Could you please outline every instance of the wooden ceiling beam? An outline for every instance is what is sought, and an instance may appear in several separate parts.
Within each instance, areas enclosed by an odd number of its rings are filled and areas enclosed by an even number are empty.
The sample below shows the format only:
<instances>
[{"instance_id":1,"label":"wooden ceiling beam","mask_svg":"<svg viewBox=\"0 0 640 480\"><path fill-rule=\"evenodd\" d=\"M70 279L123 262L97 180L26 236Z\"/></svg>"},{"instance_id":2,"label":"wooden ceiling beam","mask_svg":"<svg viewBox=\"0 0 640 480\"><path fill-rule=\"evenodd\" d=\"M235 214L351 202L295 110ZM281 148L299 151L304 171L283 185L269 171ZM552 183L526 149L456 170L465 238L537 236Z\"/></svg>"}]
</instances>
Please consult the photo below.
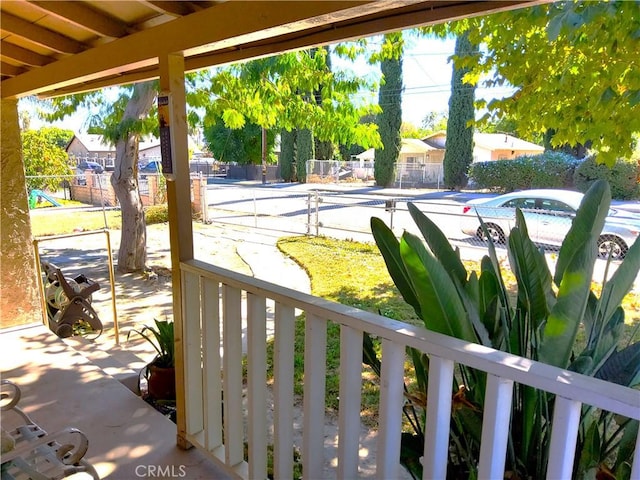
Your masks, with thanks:
<instances>
[{"instance_id":1,"label":"wooden ceiling beam","mask_svg":"<svg viewBox=\"0 0 640 480\"><path fill-rule=\"evenodd\" d=\"M31 42L38 44L47 48L61 53L74 54L81 52L84 48L83 44L45 28L39 26L7 13L3 13L1 27L3 31L16 35Z\"/></svg>"},{"instance_id":2,"label":"wooden ceiling beam","mask_svg":"<svg viewBox=\"0 0 640 480\"><path fill-rule=\"evenodd\" d=\"M0 72L1 70L3 76L15 77L26 71L23 68L12 65L5 62L0 62Z\"/></svg>"},{"instance_id":3,"label":"wooden ceiling beam","mask_svg":"<svg viewBox=\"0 0 640 480\"><path fill-rule=\"evenodd\" d=\"M115 38L119 38L130 33L126 25L120 22L86 6L80 2L74 1L34 1L30 3L49 14L92 32L100 36L105 36Z\"/></svg>"},{"instance_id":4,"label":"wooden ceiling beam","mask_svg":"<svg viewBox=\"0 0 640 480\"><path fill-rule=\"evenodd\" d=\"M239 2L227 2L93 48L23 74L20 79L12 78L2 82L1 94L3 98L35 94L97 79L103 76L118 74L157 63L158 56L176 52L197 52L243 44L334 22L381 10L404 2L380 1L336 1L332 2L302 1L290 2L291 8L282 10L282 3L277 1Z\"/></svg>"},{"instance_id":5,"label":"wooden ceiling beam","mask_svg":"<svg viewBox=\"0 0 640 480\"><path fill-rule=\"evenodd\" d=\"M187 15L194 12L188 2L184 1L145 1L144 3L148 5L152 8L159 12L178 17Z\"/></svg>"},{"instance_id":6,"label":"wooden ceiling beam","mask_svg":"<svg viewBox=\"0 0 640 480\"><path fill-rule=\"evenodd\" d=\"M4 57L9 58L21 63L32 66L43 66L55 60L48 57L5 41L0 41L0 55Z\"/></svg>"}]
</instances>

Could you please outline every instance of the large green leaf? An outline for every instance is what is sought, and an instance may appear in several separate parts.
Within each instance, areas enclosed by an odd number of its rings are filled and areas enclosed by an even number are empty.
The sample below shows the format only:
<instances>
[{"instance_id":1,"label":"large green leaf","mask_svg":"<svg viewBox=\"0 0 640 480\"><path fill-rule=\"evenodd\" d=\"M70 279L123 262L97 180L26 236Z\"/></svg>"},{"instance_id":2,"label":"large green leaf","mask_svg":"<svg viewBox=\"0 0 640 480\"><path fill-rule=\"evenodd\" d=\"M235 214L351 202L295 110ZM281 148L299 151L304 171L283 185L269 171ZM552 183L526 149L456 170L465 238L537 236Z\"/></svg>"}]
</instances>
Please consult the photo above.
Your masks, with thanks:
<instances>
[{"instance_id":1,"label":"large green leaf","mask_svg":"<svg viewBox=\"0 0 640 480\"><path fill-rule=\"evenodd\" d=\"M466 312L455 285L443 267L428 251L420 239L409 232L404 232L400 242L400 252L414 290L416 292L422 314L422 318L427 329L458 338L471 342L478 343L478 339L468 318Z\"/></svg>"},{"instance_id":2,"label":"large green leaf","mask_svg":"<svg viewBox=\"0 0 640 480\"><path fill-rule=\"evenodd\" d=\"M398 289L407 303L413 307L419 318L422 318L420 303L414 290L403 262L400 254L399 241L388 226L383 221L376 217L371 217L371 228L374 239L385 261L389 273Z\"/></svg>"},{"instance_id":3,"label":"large green leaf","mask_svg":"<svg viewBox=\"0 0 640 480\"><path fill-rule=\"evenodd\" d=\"M510 263L518 284L518 300L528 313L527 317L532 323L529 329L535 331L547 317L554 302L554 297L551 282L551 275L544 255L526 235L526 229L522 230L524 219L520 210L516 210L516 226L509 235L508 248Z\"/></svg>"},{"instance_id":4,"label":"large green leaf","mask_svg":"<svg viewBox=\"0 0 640 480\"><path fill-rule=\"evenodd\" d=\"M593 238L584 245L577 245L575 254L570 264L565 268L559 288L556 302L544 326L542 342L538 350L538 360L562 368L567 368L578 329L586 308L589 296L596 250Z\"/></svg>"},{"instance_id":5,"label":"large green leaf","mask_svg":"<svg viewBox=\"0 0 640 480\"><path fill-rule=\"evenodd\" d=\"M460 253L458 249L454 250L447 238L437 226L427 217L412 203L407 203L408 209L413 219L435 257L439 259L446 271L453 277L463 284L467 281L467 272L460 258Z\"/></svg>"},{"instance_id":6,"label":"large green leaf","mask_svg":"<svg viewBox=\"0 0 640 480\"><path fill-rule=\"evenodd\" d=\"M588 240L597 238L602 230L608 213L611 200L610 188L607 182L603 180L598 180L589 188L584 197L573 221L570 229L562 244L558 256L554 278L556 285L560 285L565 271L571 263L574 257L581 254L580 250L589 244Z\"/></svg>"}]
</instances>

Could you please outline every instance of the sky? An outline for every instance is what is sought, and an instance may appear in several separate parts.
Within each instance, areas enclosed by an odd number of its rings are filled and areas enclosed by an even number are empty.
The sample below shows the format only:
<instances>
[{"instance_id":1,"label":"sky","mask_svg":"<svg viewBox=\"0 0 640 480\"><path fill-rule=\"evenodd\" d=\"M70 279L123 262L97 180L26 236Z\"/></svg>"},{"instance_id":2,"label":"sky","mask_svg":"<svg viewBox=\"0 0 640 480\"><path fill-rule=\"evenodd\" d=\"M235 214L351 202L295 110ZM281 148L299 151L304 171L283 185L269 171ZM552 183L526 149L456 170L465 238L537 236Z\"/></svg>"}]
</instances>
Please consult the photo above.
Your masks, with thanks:
<instances>
[{"instance_id":1,"label":"sky","mask_svg":"<svg viewBox=\"0 0 640 480\"><path fill-rule=\"evenodd\" d=\"M417 128L421 126L423 118L430 112L446 112L448 108L452 67L449 58L454 53L455 39L444 40L423 38L409 40L403 60L403 75L404 85L402 109L403 121L414 124ZM80 111L75 114L53 125L72 130L77 133L86 133L86 121L90 113L86 111ZM487 89L479 87L476 92L476 97L489 99L505 96L512 91L508 88L499 88ZM362 61L353 66L354 71L359 75L367 75L373 78L379 78L379 66L371 66ZM44 123L31 114L31 128L35 129L40 128ZM377 91L371 94L374 102L377 102Z\"/></svg>"}]
</instances>

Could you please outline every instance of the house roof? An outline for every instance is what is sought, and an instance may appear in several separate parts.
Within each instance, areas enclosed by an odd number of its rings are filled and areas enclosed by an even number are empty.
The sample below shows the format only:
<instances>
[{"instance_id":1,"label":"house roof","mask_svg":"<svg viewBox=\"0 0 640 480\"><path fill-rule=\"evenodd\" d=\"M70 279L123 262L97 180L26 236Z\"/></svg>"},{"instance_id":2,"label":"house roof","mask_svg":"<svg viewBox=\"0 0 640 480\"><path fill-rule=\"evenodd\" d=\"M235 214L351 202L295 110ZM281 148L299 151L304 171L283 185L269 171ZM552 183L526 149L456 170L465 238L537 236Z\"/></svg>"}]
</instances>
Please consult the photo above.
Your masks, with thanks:
<instances>
[{"instance_id":1,"label":"house roof","mask_svg":"<svg viewBox=\"0 0 640 480\"><path fill-rule=\"evenodd\" d=\"M438 150L438 149L431 146L419 139L406 138L402 139L400 154L421 153L425 153L433 151ZM360 160L364 160L371 161L375 158L375 148L371 148L355 156Z\"/></svg>"},{"instance_id":2,"label":"house roof","mask_svg":"<svg viewBox=\"0 0 640 480\"><path fill-rule=\"evenodd\" d=\"M482 148L492 151L501 150L512 150L538 152L543 153L544 147L535 144L507 134L497 133L474 133L473 139L476 146ZM436 149L444 149L444 143L446 136L445 132L440 131L426 137L421 140Z\"/></svg>"},{"instance_id":3,"label":"house roof","mask_svg":"<svg viewBox=\"0 0 640 480\"><path fill-rule=\"evenodd\" d=\"M542 152L544 151L544 147L532 143L507 134L491 133L474 133L474 141L477 146L493 151L498 150L512 150Z\"/></svg>"},{"instance_id":4,"label":"house roof","mask_svg":"<svg viewBox=\"0 0 640 480\"><path fill-rule=\"evenodd\" d=\"M160 74L160 59L174 53L182 54L188 71L320 45L418 26L422 26L548 2L552 0L372 0L317 2L298 0L287 2L285 9L279 1L47 1L0 1L1 38L0 95L4 98L14 98L28 95L57 96L158 78Z\"/></svg>"},{"instance_id":5,"label":"house roof","mask_svg":"<svg viewBox=\"0 0 640 480\"><path fill-rule=\"evenodd\" d=\"M74 137L69 143L66 150L68 151L69 148L74 139L80 142L86 148L88 152L96 152L100 153L109 152L115 152L115 147L104 140L102 135L96 134L75 134ZM150 149L158 147L160 144L160 139L153 137L152 137L139 141L139 152L143 152ZM194 139L190 137L188 139L190 150L191 148L196 154L201 152Z\"/></svg>"}]
</instances>

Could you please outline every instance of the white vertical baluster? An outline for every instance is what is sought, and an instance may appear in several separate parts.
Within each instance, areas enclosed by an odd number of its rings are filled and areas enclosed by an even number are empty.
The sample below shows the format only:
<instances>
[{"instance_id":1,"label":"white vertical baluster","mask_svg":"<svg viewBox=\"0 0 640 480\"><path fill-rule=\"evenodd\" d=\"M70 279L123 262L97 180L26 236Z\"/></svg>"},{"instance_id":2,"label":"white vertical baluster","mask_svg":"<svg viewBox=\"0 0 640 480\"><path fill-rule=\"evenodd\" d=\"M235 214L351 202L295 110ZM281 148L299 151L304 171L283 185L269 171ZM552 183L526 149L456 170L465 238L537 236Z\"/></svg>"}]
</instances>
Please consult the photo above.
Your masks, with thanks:
<instances>
[{"instance_id":1,"label":"white vertical baluster","mask_svg":"<svg viewBox=\"0 0 640 480\"><path fill-rule=\"evenodd\" d=\"M398 474L401 442L402 412L404 401L404 369L405 349L404 345L398 344L386 339L382 339L382 355L379 417L379 433L377 447L377 478L383 480L398 478Z\"/></svg>"},{"instance_id":2,"label":"white vertical baluster","mask_svg":"<svg viewBox=\"0 0 640 480\"><path fill-rule=\"evenodd\" d=\"M340 361L339 436L338 459L338 478L357 478L359 455L360 413L362 377L362 353L363 335L361 331L342 325L340 329Z\"/></svg>"},{"instance_id":3,"label":"white vertical baluster","mask_svg":"<svg viewBox=\"0 0 640 480\"><path fill-rule=\"evenodd\" d=\"M295 326L294 308L277 303L275 307L274 372L274 477L278 479L283 478L291 478L293 474L293 424L294 420L293 411L294 399L293 395L294 389L294 348Z\"/></svg>"},{"instance_id":4,"label":"white vertical baluster","mask_svg":"<svg viewBox=\"0 0 640 480\"><path fill-rule=\"evenodd\" d=\"M480 458L478 474L478 479L486 479L503 478L510 421L511 406L513 391L513 381L488 374L483 416Z\"/></svg>"},{"instance_id":5,"label":"white vertical baluster","mask_svg":"<svg viewBox=\"0 0 640 480\"><path fill-rule=\"evenodd\" d=\"M325 320L316 316L307 314L305 325L304 382L303 460L304 464L304 478L323 478L324 448L324 434L326 355L326 334L327 326Z\"/></svg>"},{"instance_id":6,"label":"white vertical baluster","mask_svg":"<svg viewBox=\"0 0 640 480\"><path fill-rule=\"evenodd\" d=\"M639 432L636 439L636 444L635 448L633 461L631 474L630 479L636 479L640 478L640 432Z\"/></svg>"},{"instance_id":7,"label":"white vertical baluster","mask_svg":"<svg viewBox=\"0 0 640 480\"><path fill-rule=\"evenodd\" d=\"M234 466L243 461L243 417L242 394L242 325L241 302L241 290L223 284L223 350L224 420L225 460L227 465Z\"/></svg>"},{"instance_id":8,"label":"white vertical baluster","mask_svg":"<svg viewBox=\"0 0 640 480\"><path fill-rule=\"evenodd\" d=\"M423 479L439 479L446 478L448 448L449 444L449 433L451 413L452 393L452 385L454 362L434 356L429 357L429 379L427 397L427 410L426 417Z\"/></svg>"},{"instance_id":9,"label":"white vertical baluster","mask_svg":"<svg viewBox=\"0 0 640 480\"><path fill-rule=\"evenodd\" d=\"M547 478L550 480L570 478L572 474L581 408L581 402L556 396L552 426L551 440L549 450L549 462L547 472Z\"/></svg>"},{"instance_id":10,"label":"white vertical baluster","mask_svg":"<svg viewBox=\"0 0 640 480\"><path fill-rule=\"evenodd\" d=\"M184 350L185 361L184 365L185 373L185 387L186 424L187 434L194 435L202 431L204 427L203 398L203 374L200 363L201 353L201 341L200 320L201 322L199 276L189 273L185 273L182 280L184 297L183 308Z\"/></svg>"},{"instance_id":11,"label":"white vertical baluster","mask_svg":"<svg viewBox=\"0 0 640 480\"><path fill-rule=\"evenodd\" d=\"M202 304L203 358L205 405L205 448L210 451L222 445L222 393L220 343L220 287L218 281L210 279L203 279L202 286Z\"/></svg>"},{"instance_id":12,"label":"white vertical baluster","mask_svg":"<svg viewBox=\"0 0 640 480\"><path fill-rule=\"evenodd\" d=\"M262 479L267 478L267 427L266 372L266 298L248 293L247 298L247 359L248 369L247 373L248 387L248 434L249 456L249 479Z\"/></svg>"}]
</instances>

